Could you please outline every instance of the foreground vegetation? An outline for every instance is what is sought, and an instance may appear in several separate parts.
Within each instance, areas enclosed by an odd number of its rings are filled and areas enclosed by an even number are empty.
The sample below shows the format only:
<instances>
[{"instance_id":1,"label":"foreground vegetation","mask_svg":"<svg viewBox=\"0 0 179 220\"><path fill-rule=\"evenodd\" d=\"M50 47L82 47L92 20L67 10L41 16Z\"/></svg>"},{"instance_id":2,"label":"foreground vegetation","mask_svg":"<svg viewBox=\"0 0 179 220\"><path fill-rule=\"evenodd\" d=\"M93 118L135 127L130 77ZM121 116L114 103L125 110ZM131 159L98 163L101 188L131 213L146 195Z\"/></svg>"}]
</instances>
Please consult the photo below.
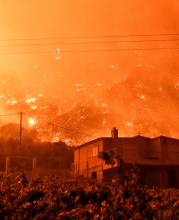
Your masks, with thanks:
<instances>
[{"instance_id":1,"label":"foreground vegetation","mask_svg":"<svg viewBox=\"0 0 179 220\"><path fill-rule=\"evenodd\" d=\"M115 177L111 183L100 185L89 180L80 183L75 181L69 182L64 182L58 177L31 178L30 173L20 172L14 172L9 174L5 173L1 173L0 178L0 219L12 219L17 220L24 219L45 220L56 219L60 220L67 219L114 219L128 219L132 220L139 219L179 219L179 194L176 193L176 190L171 190L164 192L157 188L150 190L146 186L142 184L142 181L138 175L138 169L136 163L131 174L123 173Z\"/></svg>"}]
</instances>

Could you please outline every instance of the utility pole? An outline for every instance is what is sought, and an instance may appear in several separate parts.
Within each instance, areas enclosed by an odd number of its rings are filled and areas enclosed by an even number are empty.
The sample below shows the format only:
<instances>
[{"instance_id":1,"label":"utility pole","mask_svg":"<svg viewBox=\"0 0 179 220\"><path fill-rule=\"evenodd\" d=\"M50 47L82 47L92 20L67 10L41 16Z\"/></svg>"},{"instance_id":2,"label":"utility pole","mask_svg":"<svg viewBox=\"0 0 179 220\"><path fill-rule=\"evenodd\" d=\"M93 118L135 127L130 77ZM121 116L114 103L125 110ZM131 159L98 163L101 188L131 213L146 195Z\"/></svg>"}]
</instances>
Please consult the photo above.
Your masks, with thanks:
<instances>
[{"instance_id":1,"label":"utility pole","mask_svg":"<svg viewBox=\"0 0 179 220\"><path fill-rule=\"evenodd\" d=\"M20 144L21 146L21 142L22 130L22 112L20 112Z\"/></svg>"}]
</instances>

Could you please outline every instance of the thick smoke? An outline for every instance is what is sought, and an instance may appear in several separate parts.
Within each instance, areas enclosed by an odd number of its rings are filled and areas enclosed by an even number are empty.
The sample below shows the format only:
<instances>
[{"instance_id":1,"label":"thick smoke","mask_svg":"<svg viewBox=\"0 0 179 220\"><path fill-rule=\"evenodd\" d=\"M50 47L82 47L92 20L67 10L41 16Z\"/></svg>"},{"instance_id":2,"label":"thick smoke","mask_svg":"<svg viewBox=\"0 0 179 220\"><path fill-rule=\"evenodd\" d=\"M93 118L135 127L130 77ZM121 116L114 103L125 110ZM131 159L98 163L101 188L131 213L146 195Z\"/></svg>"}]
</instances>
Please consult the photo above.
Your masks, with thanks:
<instances>
[{"instance_id":1,"label":"thick smoke","mask_svg":"<svg viewBox=\"0 0 179 220\"><path fill-rule=\"evenodd\" d=\"M112 119L108 118L108 123L105 128L100 124L107 120L100 119L97 127L82 120L76 124L81 123L80 128L90 132L101 131L101 135L107 135L107 131L113 126L118 127L121 135L131 135L138 131L145 135L153 136L163 134L178 137L178 126L176 122L178 115L178 90L177 83L179 83L178 74L178 50L164 50L105 52L66 53L59 52L65 50L73 51L90 50L107 50L145 48L178 48L178 41L157 41L155 42L137 42L94 44L39 46L30 46L2 48L2 52L49 51L55 52L57 54L0 55L2 61L0 65L0 80L1 84L0 91L1 100L0 114L24 111L36 115L47 115L45 119L57 122L59 117L57 106L62 107L63 114L75 108L86 108L83 103L92 103L107 104L109 115L113 115ZM177 28L179 23L178 14L178 2L151 1L147 3L139 1L130 1L120 2L116 0L112 2L96 1L91 1L82 5L77 1L69 4L56 1L50 5L41 1L21 4L22 11L15 5L11 8L4 3L1 15L6 18L5 9L8 9L10 19L4 19L2 34L3 39L22 38L55 37L76 36L105 36L135 34L159 34L178 33ZM154 39L158 40L177 39L177 36L154 36L148 37L107 38L91 39L73 39L46 41L4 42L8 44L47 43L100 41L135 40ZM19 123L19 116L12 116L11 119L1 119L1 124L12 122ZM37 98L32 107L36 105L36 110L29 110L28 98ZM44 105L54 105L56 110L47 113ZM13 98L18 102L12 105L6 103ZM28 126L28 120L24 118L24 126ZM32 18L32 10L36 7L39 11L34 11ZM12 25L12 16L17 18ZM70 123L65 126L73 128ZM44 99L38 97L42 94Z\"/></svg>"}]
</instances>

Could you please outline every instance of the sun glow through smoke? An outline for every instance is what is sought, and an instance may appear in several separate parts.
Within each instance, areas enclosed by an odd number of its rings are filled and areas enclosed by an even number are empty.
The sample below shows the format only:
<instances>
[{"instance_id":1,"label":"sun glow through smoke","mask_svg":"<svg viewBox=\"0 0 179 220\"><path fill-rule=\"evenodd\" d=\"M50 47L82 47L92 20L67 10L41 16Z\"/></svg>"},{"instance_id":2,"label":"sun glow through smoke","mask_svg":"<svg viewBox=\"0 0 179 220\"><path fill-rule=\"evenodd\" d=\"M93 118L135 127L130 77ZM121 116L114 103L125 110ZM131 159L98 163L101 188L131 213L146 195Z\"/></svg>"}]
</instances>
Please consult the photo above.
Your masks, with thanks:
<instances>
[{"instance_id":1,"label":"sun glow through smoke","mask_svg":"<svg viewBox=\"0 0 179 220\"><path fill-rule=\"evenodd\" d=\"M35 124L35 123L34 119L30 119L29 122L29 123L31 126Z\"/></svg>"}]
</instances>

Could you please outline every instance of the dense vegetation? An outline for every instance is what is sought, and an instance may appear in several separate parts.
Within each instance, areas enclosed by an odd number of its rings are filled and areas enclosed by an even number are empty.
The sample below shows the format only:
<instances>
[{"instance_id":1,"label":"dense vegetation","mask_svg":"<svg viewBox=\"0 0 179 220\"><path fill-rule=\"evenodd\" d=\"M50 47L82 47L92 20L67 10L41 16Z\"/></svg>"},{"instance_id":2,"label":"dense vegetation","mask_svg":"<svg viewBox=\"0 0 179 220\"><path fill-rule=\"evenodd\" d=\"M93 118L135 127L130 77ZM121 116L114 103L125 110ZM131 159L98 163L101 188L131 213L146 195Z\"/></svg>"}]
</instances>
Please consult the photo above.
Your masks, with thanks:
<instances>
[{"instance_id":1,"label":"dense vegetation","mask_svg":"<svg viewBox=\"0 0 179 220\"><path fill-rule=\"evenodd\" d=\"M115 176L110 183L104 183L100 186L95 180L87 179L77 179L76 181L66 182L58 176L48 176L41 178L32 178L31 172L19 171L13 171L10 173L1 172L0 177L0 219L5 220L31 220L60 220L75 219L86 220L91 219L95 220L99 219L106 220L110 219L113 220L121 219L128 220L153 220L164 220L162 219L172 220L179 219L179 193L173 189L163 191L163 190L154 187L153 190L148 189L140 177L139 172L140 168L136 162L131 173L124 173L120 168L122 161L118 155L117 157L114 151L110 151L107 153L103 152L99 156L109 164L114 164L114 159L117 159L119 168Z\"/></svg>"},{"instance_id":2,"label":"dense vegetation","mask_svg":"<svg viewBox=\"0 0 179 220\"><path fill-rule=\"evenodd\" d=\"M150 190L143 184L138 174L138 166L136 163L133 170L130 174L126 173L122 173L114 178L111 183L99 185L93 181L88 180L84 181L64 182L58 177L52 176L31 179L30 173L20 172L14 172L10 174L4 173L0 174L0 219L10 219L19 220L26 219L43 220L47 219L51 220L78 219L114 219L128 219L132 220L143 219L179 219L179 194L176 193L176 190L172 190L164 192L157 188Z\"/></svg>"},{"instance_id":3,"label":"dense vegetation","mask_svg":"<svg viewBox=\"0 0 179 220\"><path fill-rule=\"evenodd\" d=\"M36 129L27 129L23 126L22 133L22 143L20 147L19 134L19 125L14 123L10 123L5 125L0 126L0 155L12 155L30 157L58 157L62 156L64 158L71 158L73 162L74 155L74 151L72 146L68 146L65 142L60 141L55 143L51 143L49 138L49 142L43 142L39 139L39 135Z\"/></svg>"},{"instance_id":4,"label":"dense vegetation","mask_svg":"<svg viewBox=\"0 0 179 220\"><path fill-rule=\"evenodd\" d=\"M73 162L74 154L74 152L73 147L66 145L66 143L62 142L51 143L45 142L33 142L30 138L23 142L21 146L19 144L19 140L11 138L8 139L0 138L0 154L3 155L13 155L35 157L54 157L52 156L58 157L63 156L63 158L71 158Z\"/></svg>"},{"instance_id":5,"label":"dense vegetation","mask_svg":"<svg viewBox=\"0 0 179 220\"><path fill-rule=\"evenodd\" d=\"M6 140L2 138L0 138L0 171L5 171L6 167L6 157L9 156L11 157L10 161L10 168L14 168L16 167L27 163L28 168L29 172L32 168L32 158L34 157L38 158L37 163L38 167L47 168L51 167L55 168L68 169L72 167L72 163L74 162L74 152L73 147L66 145L66 143L62 142L50 143L34 142L28 141L30 142L23 142L21 146L19 145L19 141L15 139L10 138ZM20 159L19 161L14 158L15 157L19 157ZM29 158L29 162L28 164L26 158ZM59 163L58 165L58 161L60 161Z\"/></svg>"}]
</instances>

